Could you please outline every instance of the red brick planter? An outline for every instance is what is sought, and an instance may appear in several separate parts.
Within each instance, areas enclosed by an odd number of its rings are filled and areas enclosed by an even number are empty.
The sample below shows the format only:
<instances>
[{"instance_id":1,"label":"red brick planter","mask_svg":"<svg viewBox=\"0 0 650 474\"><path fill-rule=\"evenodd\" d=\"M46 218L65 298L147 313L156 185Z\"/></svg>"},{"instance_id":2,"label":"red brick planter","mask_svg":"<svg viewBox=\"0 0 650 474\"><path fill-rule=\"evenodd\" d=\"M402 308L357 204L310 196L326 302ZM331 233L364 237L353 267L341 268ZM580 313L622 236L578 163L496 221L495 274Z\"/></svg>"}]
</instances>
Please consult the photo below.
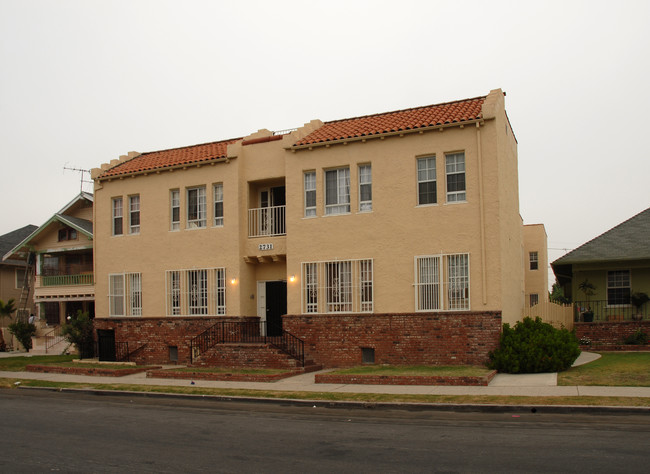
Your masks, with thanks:
<instances>
[{"instance_id":1,"label":"red brick planter","mask_svg":"<svg viewBox=\"0 0 650 474\"><path fill-rule=\"evenodd\" d=\"M359 384L382 385L433 385L456 386L487 386L497 373L495 369L485 376L480 377L458 376L460 377L448 376L422 376L378 375L350 375L330 374L326 373L322 374L316 374L315 379L316 383L343 384Z\"/></svg>"},{"instance_id":2,"label":"red brick planter","mask_svg":"<svg viewBox=\"0 0 650 474\"><path fill-rule=\"evenodd\" d=\"M152 368L150 367L136 367L121 369L100 368L84 367L64 367L44 365L27 365L25 370L30 372L49 373L55 373L77 375L102 376L119 377L142 372Z\"/></svg>"},{"instance_id":3,"label":"red brick planter","mask_svg":"<svg viewBox=\"0 0 650 474\"><path fill-rule=\"evenodd\" d=\"M299 370L273 374L247 374L227 373L193 372L166 370L151 370L147 372L147 378L163 378L176 379L199 380L222 381L257 382L272 382L303 373L303 371Z\"/></svg>"}]
</instances>

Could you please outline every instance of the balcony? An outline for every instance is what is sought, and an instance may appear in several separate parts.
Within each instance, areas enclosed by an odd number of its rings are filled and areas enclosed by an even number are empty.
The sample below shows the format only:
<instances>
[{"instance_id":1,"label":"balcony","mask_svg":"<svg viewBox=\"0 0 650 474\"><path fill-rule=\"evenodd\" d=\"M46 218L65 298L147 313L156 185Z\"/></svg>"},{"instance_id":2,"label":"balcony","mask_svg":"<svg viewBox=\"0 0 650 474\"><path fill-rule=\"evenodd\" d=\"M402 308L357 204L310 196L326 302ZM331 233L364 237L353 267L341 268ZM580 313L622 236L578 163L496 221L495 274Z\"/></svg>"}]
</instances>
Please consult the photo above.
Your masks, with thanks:
<instances>
[{"instance_id":1,"label":"balcony","mask_svg":"<svg viewBox=\"0 0 650 474\"><path fill-rule=\"evenodd\" d=\"M637 320L641 319L646 320L650 319L650 312L649 310L650 304L644 304L640 310L631 305L619 305L611 306L604 300L594 300L590 301L578 301L574 302L574 321L584 321L583 313L589 309L593 314L593 322L618 321L624 321Z\"/></svg>"},{"instance_id":2,"label":"balcony","mask_svg":"<svg viewBox=\"0 0 650 474\"><path fill-rule=\"evenodd\" d=\"M44 287L53 286L70 286L89 285L93 285L94 283L93 273L83 273L85 274L62 275L57 275L41 276L40 285Z\"/></svg>"},{"instance_id":3,"label":"balcony","mask_svg":"<svg viewBox=\"0 0 650 474\"><path fill-rule=\"evenodd\" d=\"M281 236L286 235L285 216L286 205L276 206L249 209L248 214L248 237L260 237Z\"/></svg>"}]
</instances>

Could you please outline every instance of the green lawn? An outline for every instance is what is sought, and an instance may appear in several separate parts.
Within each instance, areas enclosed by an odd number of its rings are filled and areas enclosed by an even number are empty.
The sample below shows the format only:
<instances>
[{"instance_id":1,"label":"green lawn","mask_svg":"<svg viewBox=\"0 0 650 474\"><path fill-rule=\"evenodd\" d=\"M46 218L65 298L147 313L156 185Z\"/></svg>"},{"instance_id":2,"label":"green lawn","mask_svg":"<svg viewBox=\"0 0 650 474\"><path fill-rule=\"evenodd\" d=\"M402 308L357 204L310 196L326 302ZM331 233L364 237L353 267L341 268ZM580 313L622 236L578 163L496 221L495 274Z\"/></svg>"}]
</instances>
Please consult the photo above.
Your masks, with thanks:
<instances>
[{"instance_id":1,"label":"green lawn","mask_svg":"<svg viewBox=\"0 0 650 474\"><path fill-rule=\"evenodd\" d=\"M612 353L603 352L600 359L581 366L571 368L558 374L558 385L571 386L618 386L641 387L650 387L650 352L630 352Z\"/></svg>"},{"instance_id":2,"label":"green lawn","mask_svg":"<svg viewBox=\"0 0 650 474\"><path fill-rule=\"evenodd\" d=\"M464 376L479 377L487 375L492 371L484 367L468 366L402 366L380 365L368 365L336 370L330 373L339 375L365 375L418 376L453 376L460 377Z\"/></svg>"},{"instance_id":3,"label":"green lawn","mask_svg":"<svg viewBox=\"0 0 650 474\"><path fill-rule=\"evenodd\" d=\"M72 363L71 361L78 358L78 356L72 355L51 355L53 356L44 355L42 356L20 356L4 358L0 358L0 371L24 371L27 365L61 363Z\"/></svg>"}]
</instances>

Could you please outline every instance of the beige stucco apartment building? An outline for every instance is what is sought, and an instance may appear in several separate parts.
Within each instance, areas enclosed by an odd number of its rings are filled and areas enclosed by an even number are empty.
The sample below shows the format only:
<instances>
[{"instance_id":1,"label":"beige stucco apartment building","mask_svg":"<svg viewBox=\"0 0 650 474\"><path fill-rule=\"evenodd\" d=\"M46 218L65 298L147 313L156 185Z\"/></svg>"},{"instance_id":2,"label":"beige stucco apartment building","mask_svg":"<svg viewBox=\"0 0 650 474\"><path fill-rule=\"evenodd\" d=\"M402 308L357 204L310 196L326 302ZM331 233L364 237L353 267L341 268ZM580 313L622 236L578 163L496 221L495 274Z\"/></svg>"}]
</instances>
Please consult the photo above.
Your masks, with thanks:
<instances>
[{"instance_id":1,"label":"beige stucco apartment building","mask_svg":"<svg viewBox=\"0 0 650 474\"><path fill-rule=\"evenodd\" d=\"M194 339L219 321L262 321L261 334L287 331L304 343L306 357L325 365L350 365L368 361L384 363L479 363L496 344L502 322L519 320L529 288L525 284L524 228L519 212L516 140L505 112L503 91L495 90L484 97L330 122L312 121L297 129L280 132L261 130L246 137L144 154L132 153L92 171L95 191L94 219L96 322L102 341L128 342L140 352L131 358L152 361L189 360Z\"/></svg>"}]
</instances>

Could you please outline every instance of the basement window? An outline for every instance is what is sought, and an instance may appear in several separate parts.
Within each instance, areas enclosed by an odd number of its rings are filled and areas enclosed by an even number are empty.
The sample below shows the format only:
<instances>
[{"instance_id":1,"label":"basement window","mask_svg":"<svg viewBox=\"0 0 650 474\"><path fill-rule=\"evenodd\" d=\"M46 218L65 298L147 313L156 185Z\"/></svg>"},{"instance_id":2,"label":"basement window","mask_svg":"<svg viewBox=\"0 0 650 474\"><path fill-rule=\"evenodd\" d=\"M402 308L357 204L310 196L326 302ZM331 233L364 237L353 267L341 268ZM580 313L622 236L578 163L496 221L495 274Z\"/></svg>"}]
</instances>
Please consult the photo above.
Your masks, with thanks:
<instances>
[{"instance_id":1,"label":"basement window","mask_svg":"<svg viewBox=\"0 0 650 474\"><path fill-rule=\"evenodd\" d=\"M365 364L374 364L375 362L375 349L373 348L361 348L362 354L362 363Z\"/></svg>"},{"instance_id":2,"label":"basement window","mask_svg":"<svg viewBox=\"0 0 650 474\"><path fill-rule=\"evenodd\" d=\"M178 347L176 346L169 346L169 358L171 362L177 362L178 360Z\"/></svg>"}]
</instances>

